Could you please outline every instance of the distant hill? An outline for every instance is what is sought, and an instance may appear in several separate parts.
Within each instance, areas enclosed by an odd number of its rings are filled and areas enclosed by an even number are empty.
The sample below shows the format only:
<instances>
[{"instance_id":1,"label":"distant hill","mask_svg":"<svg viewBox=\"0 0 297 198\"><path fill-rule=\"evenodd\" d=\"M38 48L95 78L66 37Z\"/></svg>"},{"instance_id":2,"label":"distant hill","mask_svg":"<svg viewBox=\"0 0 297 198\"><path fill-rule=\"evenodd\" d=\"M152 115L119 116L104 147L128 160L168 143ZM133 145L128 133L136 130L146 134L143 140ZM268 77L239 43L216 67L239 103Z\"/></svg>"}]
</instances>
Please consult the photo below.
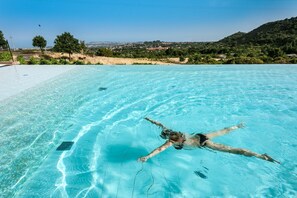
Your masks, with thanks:
<instances>
[{"instance_id":1,"label":"distant hill","mask_svg":"<svg viewBox=\"0 0 297 198\"><path fill-rule=\"evenodd\" d=\"M238 42L242 43L242 38L247 34L243 32L238 32L236 33L235 33L219 41L220 43L229 44L238 44Z\"/></svg>"},{"instance_id":2,"label":"distant hill","mask_svg":"<svg viewBox=\"0 0 297 198\"><path fill-rule=\"evenodd\" d=\"M293 17L293 18L271 22L264 24L248 33L239 32L229 36L219 41L219 43L230 45L244 44L261 45L270 45L275 47L292 46L297 46L297 17Z\"/></svg>"}]
</instances>

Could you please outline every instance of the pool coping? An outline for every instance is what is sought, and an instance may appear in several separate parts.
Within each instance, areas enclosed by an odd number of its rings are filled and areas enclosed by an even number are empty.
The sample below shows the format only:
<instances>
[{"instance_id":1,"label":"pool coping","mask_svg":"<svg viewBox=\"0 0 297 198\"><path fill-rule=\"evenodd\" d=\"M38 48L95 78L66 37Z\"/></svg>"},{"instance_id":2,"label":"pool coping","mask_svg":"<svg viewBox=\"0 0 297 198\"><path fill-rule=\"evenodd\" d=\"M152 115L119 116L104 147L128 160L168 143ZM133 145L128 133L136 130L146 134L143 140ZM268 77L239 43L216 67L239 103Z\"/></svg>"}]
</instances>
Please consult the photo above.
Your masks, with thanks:
<instances>
[{"instance_id":1,"label":"pool coping","mask_svg":"<svg viewBox=\"0 0 297 198\"><path fill-rule=\"evenodd\" d=\"M8 66L1 66L0 73L0 102L8 98L18 94L28 89L36 86L43 82L44 82L78 67L80 66L72 65L59 66L45 65L12 65Z\"/></svg>"}]
</instances>

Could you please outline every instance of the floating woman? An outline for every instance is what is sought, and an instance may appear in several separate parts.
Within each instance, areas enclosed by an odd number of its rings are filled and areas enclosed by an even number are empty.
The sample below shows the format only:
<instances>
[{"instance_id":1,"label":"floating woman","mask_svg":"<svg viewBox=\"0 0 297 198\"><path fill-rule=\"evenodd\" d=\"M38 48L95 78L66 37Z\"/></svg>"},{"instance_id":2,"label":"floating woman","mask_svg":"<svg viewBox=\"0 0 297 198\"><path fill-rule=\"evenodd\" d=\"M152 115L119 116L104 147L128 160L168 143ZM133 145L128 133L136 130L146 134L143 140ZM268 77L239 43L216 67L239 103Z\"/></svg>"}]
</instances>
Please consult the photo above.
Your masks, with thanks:
<instances>
[{"instance_id":1,"label":"floating woman","mask_svg":"<svg viewBox=\"0 0 297 198\"><path fill-rule=\"evenodd\" d=\"M139 158L138 161L145 162L150 158L158 154L171 146L172 146L176 149L191 148L201 148L205 147L214 150L225 152L242 155L249 157L256 157L268 161L273 162L280 163L265 153L266 154L260 154L244 149L239 148L235 148L221 144L215 143L211 141L213 138L227 134L234 130L244 127L243 123L238 124L238 125L226 128L213 132L206 134L199 134L201 133L194 134L190 134L174 131L166 127L162 124L149 118L144 118L154 124L162 128L161 138L167 140L164 144L157 148L147 155Z\"/></svg>"}]
</instances>

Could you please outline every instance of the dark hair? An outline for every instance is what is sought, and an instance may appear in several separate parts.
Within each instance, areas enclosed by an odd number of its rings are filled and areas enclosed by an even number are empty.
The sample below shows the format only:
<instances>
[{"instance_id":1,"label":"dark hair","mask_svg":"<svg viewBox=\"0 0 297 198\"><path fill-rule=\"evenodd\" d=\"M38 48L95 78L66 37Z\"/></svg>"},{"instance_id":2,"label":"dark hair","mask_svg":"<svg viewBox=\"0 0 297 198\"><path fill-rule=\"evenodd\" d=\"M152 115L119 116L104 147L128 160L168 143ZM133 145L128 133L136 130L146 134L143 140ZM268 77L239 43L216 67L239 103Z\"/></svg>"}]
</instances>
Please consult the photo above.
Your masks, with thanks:
<instances>
[{"instance_id":1,"label":"dark hair","mask_svg":"<svg viewBox=\"0 0 297 198\"><path fill-rule=\"evenodd\" d=\"M169 137L171 132L174 132L172 130L168 129L163 129L160 135L161 138L166 139Z\"/></svg>"},{"instance_id":2,"label":"dark hair","mask_svg":"<svg viewBox=\"0 0 297 198\"><path fill-rule=\"evenodd\" d=\"M161 138L165 139L169 138L168 139L173 141L176 142L182 137L182 133L173 131L173 130L168 129L164 129L164 131L163 129L160 135Z\"/></svg>"},{"instance_id":3,"label":"dark hair","mask_svg":"<svg viewBox=\"0 0 297 198\"><path fill-rule=\"evenodd\" d=\"M171 132L169 135L169 139L176 142L177 141L178 141L181 136L181 133L177 132Z\"/></svg>"}]
</instances>

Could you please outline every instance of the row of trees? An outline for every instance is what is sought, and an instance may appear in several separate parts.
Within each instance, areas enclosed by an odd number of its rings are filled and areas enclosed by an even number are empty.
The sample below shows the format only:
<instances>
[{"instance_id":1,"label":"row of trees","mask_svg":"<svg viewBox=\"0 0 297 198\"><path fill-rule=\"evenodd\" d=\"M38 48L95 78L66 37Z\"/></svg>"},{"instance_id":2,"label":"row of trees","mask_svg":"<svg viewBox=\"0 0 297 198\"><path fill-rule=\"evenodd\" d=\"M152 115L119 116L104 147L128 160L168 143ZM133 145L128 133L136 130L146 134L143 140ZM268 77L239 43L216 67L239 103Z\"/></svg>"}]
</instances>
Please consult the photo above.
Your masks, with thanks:
<instances>
[{"instance_id":1,"label":"row of trees","mask_svg":"<svg viewBox=\"0 0 297 198\"><path fill-rule=\"evenodd\" d=\"M82 52L86 51L86 46L84 41L80 41L68 32L64 32L63 34L57 36L57 37L54 42L54 46L52 50L56 52L61 52L70 54L69 55L69 59L71 59L71 54L75 53L76 52ZM47 42L43 36L38 35L33 38L32 42L32 46L40 48L40 49L43 55L44 51L44 50L47 44ZM6 40L2 31L0 31L0 49L5 50L9 48L9 46L7 40Z\"/></svg>"},{"instance_id":2,"label":"row of trees","mask_svg":"<svg viewBox=\"0 0 297 198\"><path fill-rule=\"evenodd\" d=\"M64 34L58 35L54 42L54 46L52 50L56 52L61 52L70 54L69 55L69 59L71 59L71 54L75 53L76 52L82 52L86 50L86 46L84 41L80 41L68 32L65 32ZM32 45L35 47L39 47L42 53L44 53L44 48L46 47L47 43L47 41L42 36L38 35L39 36L35 36L32 41Z\"/></svg>"}]
</instances>

